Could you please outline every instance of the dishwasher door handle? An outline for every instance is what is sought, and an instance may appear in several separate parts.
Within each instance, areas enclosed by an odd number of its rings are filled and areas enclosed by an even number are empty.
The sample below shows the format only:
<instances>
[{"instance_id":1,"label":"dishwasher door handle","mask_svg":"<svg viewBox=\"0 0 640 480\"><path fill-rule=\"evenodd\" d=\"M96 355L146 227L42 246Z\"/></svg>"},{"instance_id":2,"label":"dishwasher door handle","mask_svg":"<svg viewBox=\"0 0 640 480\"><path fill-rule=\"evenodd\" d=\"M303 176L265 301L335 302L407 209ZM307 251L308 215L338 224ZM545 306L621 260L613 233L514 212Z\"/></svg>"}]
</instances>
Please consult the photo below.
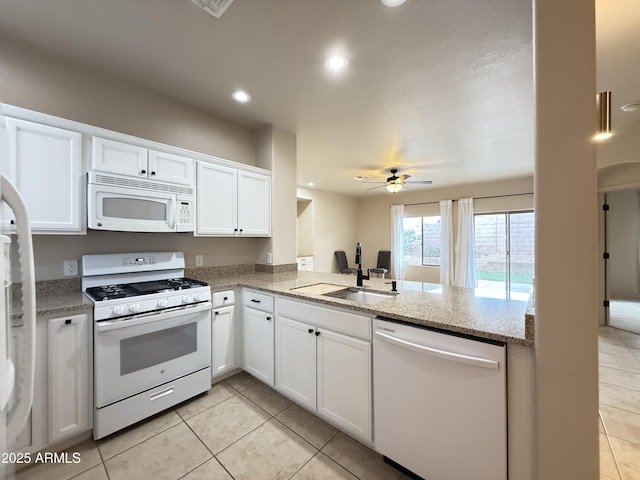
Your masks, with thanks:
<instances>
[{"instance_id":1,"label":"dishwasher door handle","mask_svg":"<svg viewBox=\"0 0 640 480\"><path fill-rule=\"evenodd\" d=\"M427 355L449 361L485 368L499 370L499 361L492 360L488 359L451 352L421 345L405 340L393 336L379 331L375 331L375 336L381 340L399 347L409 349Z\"/></svg>"}]
</instances>

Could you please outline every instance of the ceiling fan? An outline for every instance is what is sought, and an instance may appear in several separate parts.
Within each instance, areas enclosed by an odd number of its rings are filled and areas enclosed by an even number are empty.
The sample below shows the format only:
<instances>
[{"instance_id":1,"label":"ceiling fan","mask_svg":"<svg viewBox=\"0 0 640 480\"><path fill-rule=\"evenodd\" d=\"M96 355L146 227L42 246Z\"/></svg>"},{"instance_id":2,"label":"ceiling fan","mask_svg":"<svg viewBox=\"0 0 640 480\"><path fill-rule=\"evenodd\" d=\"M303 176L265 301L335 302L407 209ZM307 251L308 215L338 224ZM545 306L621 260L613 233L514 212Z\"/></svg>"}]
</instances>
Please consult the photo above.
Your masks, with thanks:
<instances>
[{"instance_id":1,"label":"ceiling fan","mask_svg":"<svg viewBox=\"0 0 640 480\"><path fill-rule=\"evenodd\" d=\"M396 168L390 170L392 175L387 178L385 182L362 182L365 183L381 183L381 185L367 189L366 191L372 190L377 188L386 187L387 190L392 193L396 193L404 189L404 184L432 184L432 181L428 180L422 181L406 181L411 175L407 175L395 176L398 171Z\"/></svg>"}]
</instances>

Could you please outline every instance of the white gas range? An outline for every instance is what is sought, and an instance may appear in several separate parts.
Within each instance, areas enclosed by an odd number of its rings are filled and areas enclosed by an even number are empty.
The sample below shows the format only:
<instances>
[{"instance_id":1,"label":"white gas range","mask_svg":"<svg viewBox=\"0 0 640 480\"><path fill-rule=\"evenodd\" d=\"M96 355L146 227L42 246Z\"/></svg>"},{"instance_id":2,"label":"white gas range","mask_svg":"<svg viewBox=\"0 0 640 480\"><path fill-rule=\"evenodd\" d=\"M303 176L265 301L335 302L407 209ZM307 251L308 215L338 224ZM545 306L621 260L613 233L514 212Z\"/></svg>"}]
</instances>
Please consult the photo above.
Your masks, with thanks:
<instances>
[{"instance_id":1,"label":"white gas range","mask_svg":"<svg viewBox=\"0 0 640 480\"><path fill-rule=\"evenodd\" d=\"M184 278L184 255L180 252L156 252L150 253L88 255L82 257L82 289L94 303L94 438L98 439L103 437L209 389L211 385L211 291L206 283Z\"/></svg>"}]
</instances>

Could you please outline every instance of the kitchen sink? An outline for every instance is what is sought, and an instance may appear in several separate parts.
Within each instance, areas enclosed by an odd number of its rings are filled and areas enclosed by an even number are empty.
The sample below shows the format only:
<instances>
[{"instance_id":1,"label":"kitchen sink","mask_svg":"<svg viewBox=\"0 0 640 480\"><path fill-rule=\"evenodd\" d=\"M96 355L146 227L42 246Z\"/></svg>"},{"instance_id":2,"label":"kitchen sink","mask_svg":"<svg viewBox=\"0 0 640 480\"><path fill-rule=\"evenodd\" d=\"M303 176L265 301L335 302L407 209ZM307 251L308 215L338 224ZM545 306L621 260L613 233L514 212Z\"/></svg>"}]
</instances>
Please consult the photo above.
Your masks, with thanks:
<instances>
[{"instance_id":1,"label":"kitchen sink","mask_svg":"<svg viewBox=\"0 0 640 480\"><path fill-rule=\"evenodd\" d=\"M343 299L359 303L372 304L380 302L393 297L395 294L388 293L376 292L350 287L322 294L326 296Z\"/></svg>"}]
</instances>

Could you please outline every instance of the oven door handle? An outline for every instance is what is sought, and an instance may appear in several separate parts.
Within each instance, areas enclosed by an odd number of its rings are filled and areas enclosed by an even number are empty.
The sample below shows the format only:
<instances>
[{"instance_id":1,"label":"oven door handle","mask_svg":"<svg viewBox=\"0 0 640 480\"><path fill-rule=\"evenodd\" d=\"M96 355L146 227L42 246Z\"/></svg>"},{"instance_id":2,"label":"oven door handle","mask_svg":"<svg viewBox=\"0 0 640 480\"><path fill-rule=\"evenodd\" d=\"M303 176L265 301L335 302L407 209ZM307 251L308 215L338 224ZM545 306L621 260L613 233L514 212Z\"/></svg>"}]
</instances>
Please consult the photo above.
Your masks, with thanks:
<instances>
[{"instance_id":1,"label":"oven door handle","mask_svg":"<svg viewBox=\"0 0 640 480\"><path fill-rule=\"evenodd\" d=\"M161 313L150 312L147 314L140 315L133 318L110 321L104 321L96 322L96 328L97 332L104 332L109 331L162 321L176 317L187 317L175 324L176 326L191 321L194 314L206 311L212 309L212 305L209 301L192 306L181 308L177 310L166 311Z\"/></svg>"}]
</instances>

